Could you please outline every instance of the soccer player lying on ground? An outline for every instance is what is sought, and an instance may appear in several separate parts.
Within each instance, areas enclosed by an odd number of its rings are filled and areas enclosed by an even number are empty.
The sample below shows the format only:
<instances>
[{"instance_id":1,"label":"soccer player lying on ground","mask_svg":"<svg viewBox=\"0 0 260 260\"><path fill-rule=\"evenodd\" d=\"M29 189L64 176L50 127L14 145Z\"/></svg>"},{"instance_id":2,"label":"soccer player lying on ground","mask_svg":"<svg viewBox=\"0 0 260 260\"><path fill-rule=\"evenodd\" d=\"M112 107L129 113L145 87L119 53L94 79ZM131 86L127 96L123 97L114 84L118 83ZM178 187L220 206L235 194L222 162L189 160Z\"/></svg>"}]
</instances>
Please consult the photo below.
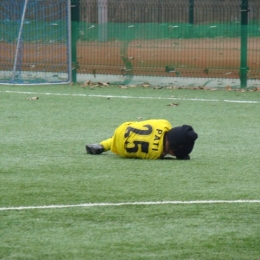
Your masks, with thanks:
<instances>
[{"instance_id":1,"label":"soccer player lying on ground","mask_svg":"<svg viewBox=\"0 0 260 260\"><path fill-rule=\"evenodd\" d=\"M168 154L174 156L178 159L183 160L189 160L190 158L189 154L192 152L195 142L198 136L191 126L187 125L184 125L172 128L171 124L167 120L161 119L154 119L150 120L133 122L126 122L122 124L115 130L114 135L110 138L101 142L100 144L92 144L86 145L86 150L88 154L93 154L97 155L110 150L122 157L148 159L161 159Z\"/></svg>"}]
</instances>

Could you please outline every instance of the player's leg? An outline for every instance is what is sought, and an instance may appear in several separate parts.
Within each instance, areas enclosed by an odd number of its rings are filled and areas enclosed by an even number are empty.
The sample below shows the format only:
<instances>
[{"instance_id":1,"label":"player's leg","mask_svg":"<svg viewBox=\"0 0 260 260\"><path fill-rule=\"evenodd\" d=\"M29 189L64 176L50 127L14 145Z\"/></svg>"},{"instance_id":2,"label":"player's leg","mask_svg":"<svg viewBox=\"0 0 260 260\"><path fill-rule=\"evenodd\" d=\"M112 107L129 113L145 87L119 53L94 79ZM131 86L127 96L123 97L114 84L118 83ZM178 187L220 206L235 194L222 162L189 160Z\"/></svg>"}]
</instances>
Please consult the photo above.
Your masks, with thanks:
<instances>
[{"instance_id":1,"label":"player's leg","mask_svg":"<svg viewBox=\"0 0 260 260\"><path fill-rule=\"evenodd\" d=\"M123 154L124 154L124 135L126 127L132 123L133 122L126 122L122 124L114 131L114 135L112 137L105 140L98 144L92 144L86 145L86 150L88 154L100 154L106 151L108 151L110 150L115 153L120 155Z\"/></svg>"},{"instance_id":2,"label":"player's leg","mask_svg":"<svg viewBox=\"0 0 260 260\"><path fill-rule=\"evenodd\" d=\"M101 142L100 144L104 149L104 151L109 151L111 148L113 137L112 137L110 138L109 138Z\"/></svg>"}]
</instances>

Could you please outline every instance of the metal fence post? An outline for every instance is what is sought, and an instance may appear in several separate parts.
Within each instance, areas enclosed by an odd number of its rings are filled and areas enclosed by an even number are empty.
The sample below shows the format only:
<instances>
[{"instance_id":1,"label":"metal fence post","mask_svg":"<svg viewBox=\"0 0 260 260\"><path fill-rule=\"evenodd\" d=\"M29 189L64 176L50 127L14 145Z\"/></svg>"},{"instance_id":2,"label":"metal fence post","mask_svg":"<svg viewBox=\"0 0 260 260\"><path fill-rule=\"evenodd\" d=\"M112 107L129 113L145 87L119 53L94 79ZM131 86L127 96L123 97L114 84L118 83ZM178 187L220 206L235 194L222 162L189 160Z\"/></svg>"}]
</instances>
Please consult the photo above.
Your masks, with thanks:
<instances>
[{"instance_id":1,"label":"metal fence post","mask_svg":"<svg viewBox=\"0 0 260 260\"><path fill-rule=\"evenodd\" d=\"M193 37L193 33L194 17L194 0L189 0L189 37L191 38Z\"/></svg>"},{"instance_id":2,"label":"metal fence post","mask_svg":"<svg viewBox=\"0 0 260 260\"><path fill-rule=\"evenodd\" d=\"M189 0L189 24L192 25L194 24L194 0Z\"/></svg>"},{"instance_id":3,"label":"metal fence post","mask_svg":"<svg viewBox=\"0 0 260 260\"><path fill-rule=\"evenodd\" d=\"M78 66L77 57L77 43L79 35L79 0L77 0L77 2L74 0L75 3L73 3L73 0L72 0L71 5L71 53L72 67L71 65L72 71L71 75L72 77L72 82L77 82L77 70Z\"/></svg>"},{"instance_id":4,"label":"metal fence post","mask_svg":"<svg viewBox=\"0 0 260 260\"><path fill-rule=\"evenodd\" d=\"M241 88L243 88L247 87L247 73L248 69L247 64L247 50L248 30L248 11L249 13L248 6L248 0L241 0L241 50L240 63L241 61L240 68L240 84Z\"/></svg>"},{"instance_id":5,"label":"metal fence post","mask_svg":"<svg viewBox=\"0 0 260 260\"><path fill-rule=\"evenodd\" d=\"M98 0L98 25L99 31L98 29L99 37L99 41L103 42L107 41L107 34L108 34L107 30L108 12L108 0Z\"/></svg>"}]
</instances>

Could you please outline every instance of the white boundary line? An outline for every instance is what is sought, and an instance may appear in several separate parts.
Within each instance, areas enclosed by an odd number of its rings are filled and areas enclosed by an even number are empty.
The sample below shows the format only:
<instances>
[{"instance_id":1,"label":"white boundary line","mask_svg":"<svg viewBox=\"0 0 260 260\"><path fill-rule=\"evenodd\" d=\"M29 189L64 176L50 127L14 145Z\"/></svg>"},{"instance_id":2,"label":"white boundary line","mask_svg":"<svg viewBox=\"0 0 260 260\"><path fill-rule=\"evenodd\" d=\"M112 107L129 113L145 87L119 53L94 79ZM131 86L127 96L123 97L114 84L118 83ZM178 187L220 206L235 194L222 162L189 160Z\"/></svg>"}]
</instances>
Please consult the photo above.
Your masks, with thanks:
<instances>
[{"instance_id":1,"label":"white boundary line","mask_svg":"<svg viewBox=\"0 0 260 260\"><path fill-rule=\"evenodd\" d=\"M133 202L111 203L87 203L83 204L67 205L56 205L34 206L30 206L8 207L2 207L1 206L0 211L17 210L22 210L43 209L54 209L65 208L86 207L106 207L110 206L111 207L122 206L143 205L164 205L169 204L167 205L174 204L172 205L189 204L224 204L245 203L260 203L260 200L200 200L198 201L159 201L151 202Z\"/></svg>"},{"instance_id":2,"label":"white boundary line","mask_svg":"<svg viewBox=\"0 0 260 260\"><path fill-rule=\"evenodd\" d=\"M168 97L170 98L165 97L161 97L133 96L127 96L107 95L81 94L77 94L59 93L55 93L45 92L47 93L41 92L32 92L12 91L0 91L0 93L6 93L21 94L40 95L44 95L63 96L84 97L96 97L113 98L132 99L138 99L167 100L174 100L193 101L216 102L224 102L235 103L254 104L260 104L260 101L236 100L229 100L209 99L189 98L184 98Z\"/></svg>"}]
</instances>

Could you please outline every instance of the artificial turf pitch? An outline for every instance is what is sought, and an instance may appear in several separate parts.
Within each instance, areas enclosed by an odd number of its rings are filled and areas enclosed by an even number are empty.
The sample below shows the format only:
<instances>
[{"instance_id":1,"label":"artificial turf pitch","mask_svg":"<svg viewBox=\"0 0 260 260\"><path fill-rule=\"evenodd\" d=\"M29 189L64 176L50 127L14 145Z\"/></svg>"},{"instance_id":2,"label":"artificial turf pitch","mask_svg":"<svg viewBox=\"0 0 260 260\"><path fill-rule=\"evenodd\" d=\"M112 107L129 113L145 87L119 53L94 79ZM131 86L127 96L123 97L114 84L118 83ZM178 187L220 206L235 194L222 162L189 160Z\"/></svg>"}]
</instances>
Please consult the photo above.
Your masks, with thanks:
<instances>
[{"instance_id":1,"label":"artificial turf pitch","mask_svg":"<svg viewBox=\"0 0 260 260\"><path fill-rule=\"evenodd\" d=\"M259 158L260 138L260 92L247 92L221 90L159 89L137 87L124 89L114 86L90 88L78 85L66 86L0 86L0 259L260 259L260 188L260 162ZM111 136L115 128L123 121L157 118L168 119L173 125L190 124L200 134L189 161L123 159L109 152L98 156L86 155L85 144L98 142ZM32 97L39 97L35 101Z\"/></svg>"}]
</instances>

